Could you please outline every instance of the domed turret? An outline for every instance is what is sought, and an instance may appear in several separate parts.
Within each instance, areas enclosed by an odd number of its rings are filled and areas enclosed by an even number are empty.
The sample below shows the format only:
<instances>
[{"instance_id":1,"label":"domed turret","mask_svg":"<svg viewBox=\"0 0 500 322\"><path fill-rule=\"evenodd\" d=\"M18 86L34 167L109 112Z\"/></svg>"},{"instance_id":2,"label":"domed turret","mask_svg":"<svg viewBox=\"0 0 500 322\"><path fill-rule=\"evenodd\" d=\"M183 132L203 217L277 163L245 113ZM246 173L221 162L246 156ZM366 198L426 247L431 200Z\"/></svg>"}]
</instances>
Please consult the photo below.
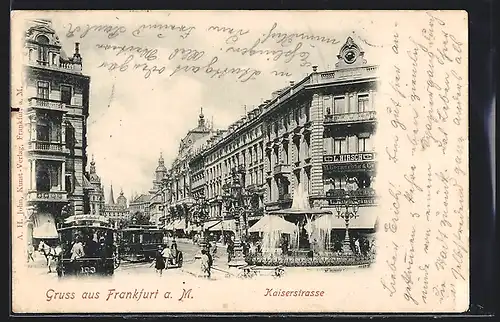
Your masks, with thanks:
<instances>
[{"instance_id":1,"label":"domed turret","mask_svg":"<svg viewBox=\"0 0 500 322\"><path fill-rule=\"evenodd\" d=\"M160 153L160 157L158 161L158 165L156 169L156 172L166 172L167 170L164 164L164 160L162 156L162 153Z\"/></svg>"},{"instance_id":2,"label":"domed turret","mask_svg":"<svg viewBox=\"0 0 500 322\"><path fill-rule=\"evenodd\" d=\"M121 189L120 194L117 198L116 202L118 206L122 208L126 208L127 206L127 199L124 195L123 190L122 191Z\"/></svg>"}]
</instances>

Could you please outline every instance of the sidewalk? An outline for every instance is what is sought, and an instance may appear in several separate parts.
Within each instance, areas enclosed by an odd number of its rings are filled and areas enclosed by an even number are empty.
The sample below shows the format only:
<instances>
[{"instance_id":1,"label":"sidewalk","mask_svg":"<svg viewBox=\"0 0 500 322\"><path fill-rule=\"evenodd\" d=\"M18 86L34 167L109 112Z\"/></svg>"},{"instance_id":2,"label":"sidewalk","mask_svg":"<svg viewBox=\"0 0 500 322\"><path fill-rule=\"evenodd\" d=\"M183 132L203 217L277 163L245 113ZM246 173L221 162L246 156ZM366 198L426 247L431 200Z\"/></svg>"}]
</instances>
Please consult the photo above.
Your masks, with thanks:
<instances>
[{"instance_id":1,"label":"sidewalk","mask_svg":"<svg viewBox=\"0 0 500 322\"><path fill-rule=\"evenodd\" d=\"M187 238L176 238L176 242L179 243L189 244L194 245L192 240ZM224 249L224 252L227 248L227 245L223 245L222 243L217 242L216 244L218 249Z\"/></svg>"},{"instance_id":2,"label":"sidewalk","mask_svg":"<svg viewBox=\"0 0 500 322\"><path fill-rule=\"evenodd\" d=\"M211 272L211 279L221 279L225 278L228 270L226 249L221 247L217 247L217 252L213 258L213 264ZM186 257L181 271L200 278L202 274L199 259L192 259L186 260ZM198 247L198 245L193 244L191 239L176 239L177 243L187 245Z\"/></svg>"}]
</instances>

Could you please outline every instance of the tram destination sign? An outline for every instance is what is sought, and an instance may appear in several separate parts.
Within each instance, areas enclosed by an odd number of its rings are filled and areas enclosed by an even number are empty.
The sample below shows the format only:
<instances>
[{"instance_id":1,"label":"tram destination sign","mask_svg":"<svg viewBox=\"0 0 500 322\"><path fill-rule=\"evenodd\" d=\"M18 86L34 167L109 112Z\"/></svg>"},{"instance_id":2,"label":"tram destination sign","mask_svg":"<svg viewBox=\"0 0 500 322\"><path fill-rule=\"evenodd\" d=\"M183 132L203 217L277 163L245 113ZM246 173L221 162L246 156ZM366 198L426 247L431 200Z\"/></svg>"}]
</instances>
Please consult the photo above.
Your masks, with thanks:
<instances>
[{"instance_id":1,"label":"tram destination sign","mask_svg":"<svg viewBox=\"0 0 500 322\"><path fill-rule=\"evenodd\" d=\"M108 222L108 218L105 217L100 215L88 215L83 214L85 215L77 215L71 216L66 219L66 222L85 221L102 222L106 223Z\"/></svg>"}]
</instances>

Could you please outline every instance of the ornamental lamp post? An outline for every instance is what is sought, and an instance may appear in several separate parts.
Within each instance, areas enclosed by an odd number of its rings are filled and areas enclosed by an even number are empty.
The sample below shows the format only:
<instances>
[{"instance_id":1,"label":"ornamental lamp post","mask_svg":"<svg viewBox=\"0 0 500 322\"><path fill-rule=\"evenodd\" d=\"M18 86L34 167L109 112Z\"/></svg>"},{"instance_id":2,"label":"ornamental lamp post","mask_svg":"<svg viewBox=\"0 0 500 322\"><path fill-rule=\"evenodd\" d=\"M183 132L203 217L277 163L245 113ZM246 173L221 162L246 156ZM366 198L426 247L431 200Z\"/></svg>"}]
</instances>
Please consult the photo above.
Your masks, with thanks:
<instances>
[{"instance_id":1,"label":"ornamental lamp post","mask_svg":"<svg viewBox=\"0 0 500 322\"><path fill-rule=\"evenodd\" d=\"M245 201L241 179L239 175L241 171L233 169L232 174L232 180L223 186L223 190L225 191L224 201L227 210L232 213L232 217L236 217L236 231L234 245L234 254L231 260L228 264L229 267L237 267L246 266L247 264L244 257L243 249L241 240L242 236L241 224L244 219L243 217L245 210Z\"/></svg>"},{"instance_id":2,"label":"ornamental lamp post","mask_svg":"<svg viewBox=\"0 0 500 322\"><path fill-rule=\"evenodd\" d=\"M222 213L223 197L221 195L217 195L216 197L216 201L219 208L219 214L222 219L222 224L224 220ZM224 230L224 226L225 225L221 224L221 233L223 238L222 241L223 245L225 244L226 240L225 241Z\"/></svg>"},{"instance_id":3,"label":"ornamental lamp post","mask_svg":"<svg viewBox=\"0 0 500 322\"><path fill-rule=\"evenodd\" d=\"M200 232L201 234L199 244L202 249L205 248L206 244L207 244L205 235L204 230L204 222L208 213L208 205L204 197L199 197L201 198L196 199L195 203L196 209L194 213L195 217L195 220L197 225L201 225L201 229Z\"/></svg>"},{"instance_id":4,"label":"ornamental lamp post","mask_svg":"<svg viewBox=\"0 0 500 322\"><path fill-rule=\"evenodd\" d=\"M350 195L351 190L347 190L345 196L340 202L336 203L335 208L337 212L337 218L341 218L345 220L346 230L345 237L343 241L342 248L343 253L351 257L353 254L350 243L349 226L350 220L358 217L359 201L355 198Z\"/></svg>"}]
</instances>

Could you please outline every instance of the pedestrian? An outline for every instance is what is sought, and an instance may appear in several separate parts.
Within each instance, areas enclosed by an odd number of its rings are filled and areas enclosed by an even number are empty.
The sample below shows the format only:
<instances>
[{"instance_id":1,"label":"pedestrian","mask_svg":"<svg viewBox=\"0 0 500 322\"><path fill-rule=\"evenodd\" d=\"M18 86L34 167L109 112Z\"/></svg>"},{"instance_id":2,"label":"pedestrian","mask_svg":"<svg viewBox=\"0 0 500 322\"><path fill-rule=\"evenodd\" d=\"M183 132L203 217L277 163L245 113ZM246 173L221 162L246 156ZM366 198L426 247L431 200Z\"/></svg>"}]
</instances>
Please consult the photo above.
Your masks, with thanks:
<instances>
[{"instance_id":1,"label":"pedestrian","mask_svg":"<svg viewBox=\"0 0 500 322\"><path fill-rule=\"evenodd\" d=\"M171 249L167 245L161 252L163 258L165 263L165 269L168 269L168 267L171 261L172 255Z\"/></svg>"},{"instance_id":2,"label":"pedestrian","mask_svg":"<svg viewBox=\"0 0 500 322\"><path fill-rule=\"evenodd\" d=\"M358 255L361 253L360 250L360 244L359 239L360 238L356 239L354 245L355 243L355 254Z\"/></svg>"},{"instance_id":3,"label":"pedestrian","mask_svg":"<svg viewBox=\"0 0 500 322\"><path fill-rule=\"evenodd\" d=\"M162 246L158 246L158 250L156 254L155 261L155 268L158 273L159 273L160 277L162 276L162 272L164 268L165 270L165 261L162 252Z\"/></svg>"},{"instance_id":4,"label":"pedestrian","mask_svg":"<svg viewBox=\"0 0 500 322\"><path fill-rule=\"evenodd\" d=\"M202 249L201 252L201 268L202 276L210 278L211 272L210 274L209 258L205 249Z\"/></svg>"},{"instance_id":5,"label":"pedestrian","mask_svg":"<svg viewBox=\"0 0 500 322\"><path fill-rule=\"evenodd\" d=\"M77 235L75 242L72 246L72 247L70 251L71 255L70 259L71 265L70 265L75 273L78 272L79 268L77 262L77 260L85 256L85 254L83 244L81 241L81 237Z\"/></svg>"},{"instance_id":6,"label":"pedestrian","mask_svg":"<svg viewBox=\"0 0 500 322\"><path fill-rule=\"evenodd\" d=\"M55 251L54 258L56 262L56 271L58 276L60 277L63 275L63 271L62 262L64 249L63 248L63 243L64 242L60 241L59 242L55 248Z\"/></svg>"},{"instance_id":7,"label":"pedestrian","mask_svg":"<svg viewBox=\"0 0 500 322\"><path fill-rule=\"evenodd\" d=\"M29 243L27 251L28 258L27 259L27 260L29 264L30 260L34 262L35 262L33 255L34 253L34 247L32 243Z\"/></svg>"},{"instance_id":8,"label":"pedestrian","mask_svg":"<svg viewBox=\"0 0 500 322\"><path fill-rule=\"evenodd\" d=\"M177 265L177 261L178 253L177 245L174 241L171 245L170 255L171 261L173 265Z\"/></svg>"},{"instance_id":9,"label":"pedestrian","mask_svg":"<svg viewBox=\"0 0 500 322\"><path fill-rule=\"evenodd\" d=\"M213 257L210 250L210 243L208 243L207 246L206 254L208 258L208 269L207 274L208 272L208 278L212 277L211 276L211 270L213 263Z\"/></svg>"},{"instance_id":10,"label":"pedestrian","mask_svg":"<svg viewBox=\"0 0 500 322\"><path fill-rule=\"evenodd\" d=\"M230 262L232 258L234 250L234 244L232 240L233 239L229 239L227 245L228 262Z\"/></svg>"}]
</instances>

